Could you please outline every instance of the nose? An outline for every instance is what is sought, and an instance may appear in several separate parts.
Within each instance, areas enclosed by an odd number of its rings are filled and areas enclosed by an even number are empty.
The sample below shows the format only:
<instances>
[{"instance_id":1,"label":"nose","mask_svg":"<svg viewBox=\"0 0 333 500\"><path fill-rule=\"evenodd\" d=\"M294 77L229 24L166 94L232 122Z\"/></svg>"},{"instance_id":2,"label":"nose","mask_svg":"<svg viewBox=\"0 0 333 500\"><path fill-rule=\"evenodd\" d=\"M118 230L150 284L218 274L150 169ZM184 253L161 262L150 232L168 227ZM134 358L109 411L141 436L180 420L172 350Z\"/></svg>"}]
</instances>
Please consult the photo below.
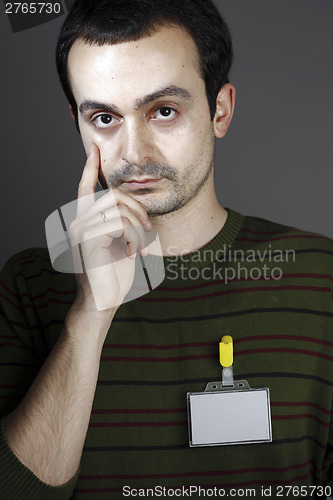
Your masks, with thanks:
<instances>
[{"instance_id":1,"label":"nose","mask_svg":"<svg viewBox=\"0 0 333 500\"><path fill-rule=\"evenodd\" d=\"M145 163L151 162L154 150L151 135L146 124L141 122L139 123L129 122L123 125L122 148L122 159L127 162L134 165L139 166Z\"/></svg>"}]
</instances>

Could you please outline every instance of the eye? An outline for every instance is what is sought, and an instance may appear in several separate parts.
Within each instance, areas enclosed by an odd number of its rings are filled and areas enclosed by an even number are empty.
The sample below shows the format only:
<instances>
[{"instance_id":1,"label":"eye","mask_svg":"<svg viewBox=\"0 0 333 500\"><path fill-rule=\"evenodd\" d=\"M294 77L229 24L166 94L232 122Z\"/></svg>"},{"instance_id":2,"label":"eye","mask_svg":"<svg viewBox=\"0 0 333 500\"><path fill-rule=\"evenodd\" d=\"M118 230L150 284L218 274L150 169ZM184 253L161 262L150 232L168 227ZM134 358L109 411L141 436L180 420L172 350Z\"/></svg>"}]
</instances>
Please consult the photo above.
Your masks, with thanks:
<instances>
[{"instance_id":1,"label":"eye","mask_svg":"<svg viewBox=\"0 0 333 500\"><path fill-rule=\"evenodd\" d=\"M112 115L103 113L105 114L96 115L92 120L95 126L100 129L107 128L115 124L116 120Z\"/></svg>"},{"instance_id":2,"label":"eye","mask_svg":"<svg viewBox=\"0 0 333 500\"><path fill-rule=\"evenodd\" d=\"M175 116L177 113L177 111L171 107L167 106L164 106L156 110L152 116L155 119L161 120L163 121L172 120Z\"/></svg>"}]
</instances>

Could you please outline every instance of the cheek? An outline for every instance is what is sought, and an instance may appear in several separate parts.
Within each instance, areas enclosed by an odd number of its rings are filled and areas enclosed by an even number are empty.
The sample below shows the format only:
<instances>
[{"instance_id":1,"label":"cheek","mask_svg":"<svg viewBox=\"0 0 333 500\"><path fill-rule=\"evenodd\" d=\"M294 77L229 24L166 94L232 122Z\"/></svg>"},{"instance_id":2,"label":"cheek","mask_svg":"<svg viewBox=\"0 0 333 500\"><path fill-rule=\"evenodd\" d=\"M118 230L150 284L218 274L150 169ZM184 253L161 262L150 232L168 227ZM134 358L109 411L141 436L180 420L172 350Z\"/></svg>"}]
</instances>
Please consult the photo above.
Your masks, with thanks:
<instances>
[{"instance_id":1,"label":"cheek","mask_svg":"<svg viewBox=\"0 0 333 500\"><path fill-rule=\"evenodd\" d=\"M156 149L163 151L169 151L171 155L175 151L179 152L179 150L186 149L190 149L197 143L198 139L201 140L202 135L200 126L194 124L189 120L184 120L182 124L176 122L164 128L160 128L156 127L152 129L151 139Z\"/></svg>"},{"instance_id":2,"label":"cheek","mask_svg":"<svg viewBox=\"0 0 333 500\"><path fill-rule=\"evenodd\" d=\"M80 122L80 118L79 121L79 129L83 146L87 156L88 156L90 149L91 145L94 144L101 150L101 146L100 142L94 133L93 129L85 124L84 122Z\"/></svg>"},{"instance_id":3,"label":"cheek","mask_svg":"<svg viewBox=\"0 0 333 500\"><path fill-rule=\"evenodd\" d=\"M88 155L92 144L95 144L98 148L100 152L101 166L103 173L108 172L115 166L117 165L117 149L115 144L106 138L92 132L91 129L87 129L81 126L80 130L81 138L86 155Z\"/></svg>"},{"instance_id":4,"label":"cheek","mask_svg":"<svg viewBox=\"0 0 333 500\"><path fill-rule=\"evenodd\" d=\"M174 160L185 164L190 163L202 157L207 157L211 152L213 148L213 142L214 138L211 124L204 123L206 124L198 124L195 126L176 128L174 132L158 138L156 141L157 150L162 151L170 161Z\"/></svg>"},{"instance_id":5,"label":"cheek","mask_svg":"<svg viewBox=\"0 0 333 500\"><path fill-rule=\"evenodd\" d=\"M95 141L95 143L98 147L100 151L101 168L105 176L107 176L115 170L119 164L119 155L114 144L110 144L111 141L107 141L102 139L97 140L99 141Z\"/></svg>"}]
</instances>

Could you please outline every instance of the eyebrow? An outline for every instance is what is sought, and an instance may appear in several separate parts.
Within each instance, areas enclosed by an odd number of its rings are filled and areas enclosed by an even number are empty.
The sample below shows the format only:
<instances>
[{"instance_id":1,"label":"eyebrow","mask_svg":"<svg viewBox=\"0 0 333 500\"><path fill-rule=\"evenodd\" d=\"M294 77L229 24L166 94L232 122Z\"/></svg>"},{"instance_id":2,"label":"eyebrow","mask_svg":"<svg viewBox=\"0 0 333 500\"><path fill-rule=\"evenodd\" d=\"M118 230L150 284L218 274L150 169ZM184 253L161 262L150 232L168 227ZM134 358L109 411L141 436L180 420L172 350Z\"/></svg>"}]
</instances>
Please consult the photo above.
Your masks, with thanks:
<instances>
[{"instance_id":1,"label":"eyebrow","mask_svg":"<svg viewBox=\"0 0 333 500\"><path fill-rule=\"evenodd\" d=\"M82 114L87 111L98 109L112 113L120 114L119 108L118 107L114 105L110 105L96 101L89 100L85 100L80 104L79 109L80 113Z\"/></svg>"},{"instance_id":2,"label":"eyebrow","mask_svg":"<svg viewBox=\"0 0 333 500\"><path fill-rule=\"evenodd\" d=\"M140 109L141 107L162 97L174 97L172 96L182 97L186 99L192 99L191 95L186 89L176 86L168 86L144 97L136 100L136 104L135 109Z\"/></svg>"},{"instance_id":3,"label":"eyebrow","mask_svg":"<svg viewBox=\"0 0 333 500\"><path fill-rule=\"evenodd\" d=\"M180 87L171 85L156 91L141 98L137 99L135 105L135 109L137 110L146 105L162 97L175 97L173 96L181 97L187 99L192 99L192 95L185 89ZM81 114L85 112L90 110L99 109L112 113L120 114L120 110L116 105L112 104L107 104L95 101L89 100L85 100L79 105L79 110Z\"/></svg>"}]
</instances>

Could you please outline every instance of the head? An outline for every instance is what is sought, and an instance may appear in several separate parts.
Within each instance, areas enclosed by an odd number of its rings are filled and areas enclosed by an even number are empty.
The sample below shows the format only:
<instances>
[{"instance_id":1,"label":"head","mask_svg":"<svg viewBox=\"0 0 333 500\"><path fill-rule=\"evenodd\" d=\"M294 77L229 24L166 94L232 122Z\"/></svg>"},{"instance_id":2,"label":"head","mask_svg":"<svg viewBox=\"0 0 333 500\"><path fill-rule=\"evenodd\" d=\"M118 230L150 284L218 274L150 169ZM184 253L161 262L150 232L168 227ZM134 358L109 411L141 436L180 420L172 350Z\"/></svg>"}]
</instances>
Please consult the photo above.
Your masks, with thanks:
<instances>
[{"instance_id":1,"label":"head","mask_svg":"<svg viewBox=\"0 0 333 500\"><path fill-rule=\"evenodd\" d=\"M68 77L68 71L67 67L69 51L76 40L81 39L90 44L101 46L107 44L116 44L138 40L151 34L160 26L180 26L191 36L196 46L199 57L201 74L204 82L212 120L216 110L216 99L219 91L223 85L229 82L229 74L233 59L232 42L230 33L226 23L215 6L212 0L101 0L95 2L90 0L78 0L74 4L62 28L56 50L56 59L57 69L63 89L73 110L77 122L77 105L73 95Z\"/></svg>"},{"instance_id":2,"label":"head","mask_svg":"<svg viewBox=\"0 0 333 500\"><path fill-rule=\"evenodd\" d=\"M212 2L208 0L102 0L96 2L82 0L75 3L62 29L57 48L57 67L66 94L69 100L72 115L78 127L87 153L92 142L100 148L101 174L107 187L119 188L140 201L152 216L176 211L195 198L212 179L214 144L214 136L223 137L231 120L233 109L232 87L227 83L232 56L230 36L226 26ZM139 184L147 179L155 182Z\"/></svg>"}]
</instances>

